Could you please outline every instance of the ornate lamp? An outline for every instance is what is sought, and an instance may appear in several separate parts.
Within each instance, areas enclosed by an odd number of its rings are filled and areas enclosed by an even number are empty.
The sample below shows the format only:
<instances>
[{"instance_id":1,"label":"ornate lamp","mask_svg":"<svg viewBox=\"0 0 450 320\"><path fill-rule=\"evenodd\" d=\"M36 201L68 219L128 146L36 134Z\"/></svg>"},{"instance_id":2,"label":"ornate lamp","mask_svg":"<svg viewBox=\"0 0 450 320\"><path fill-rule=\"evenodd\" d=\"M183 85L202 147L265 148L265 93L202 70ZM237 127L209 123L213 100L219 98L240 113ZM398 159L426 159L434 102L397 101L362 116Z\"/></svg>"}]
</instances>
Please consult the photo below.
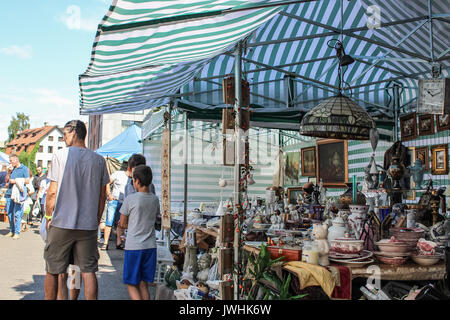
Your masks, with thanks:
<instances>
[{"instance_id":1,"label":"ornate lamp","mask_svg":"<svg viewBox=\"0 0 450 320\"><path fill-rule=\"evenodd\" d=\"M341 42L337 40L337 44L333 47L336 49L339 60L339 64L338 68L339 74L339 93L335 96L325 99L304 115L300 124L300 134L306 136L352 140L370 140L370 130L376 127L375 122L365 110L350 98L342 94L341 81L341 67L350 64L354 62L353 58L345 54Z\"/></svg>"}]
</instances>

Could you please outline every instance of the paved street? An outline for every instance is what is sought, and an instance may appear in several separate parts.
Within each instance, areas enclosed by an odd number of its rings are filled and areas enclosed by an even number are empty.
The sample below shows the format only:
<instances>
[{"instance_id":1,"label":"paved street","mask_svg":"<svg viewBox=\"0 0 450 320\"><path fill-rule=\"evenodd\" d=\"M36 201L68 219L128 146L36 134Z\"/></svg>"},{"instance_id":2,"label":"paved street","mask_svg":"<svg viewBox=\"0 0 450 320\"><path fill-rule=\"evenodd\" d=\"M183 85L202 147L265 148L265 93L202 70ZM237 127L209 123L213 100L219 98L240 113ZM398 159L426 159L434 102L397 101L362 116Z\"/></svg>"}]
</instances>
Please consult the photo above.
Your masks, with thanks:
<instances>
[{"instance_id":1,"label":"paved street","mask_svg":"<svg viewBox=\"0 0 450 320\"><path fill-rule=\"evenodd\" d=\"M44 299L44 288L45 266L43 256L44 243L39 233L39 224L32 227L27 231L21 234L21 238L17 240L4 236L9 232L9 225L0 221L0 300L39 300ZM99 267L97 274L99 285L99 300L128 300L129 298L126 288L122 281L123 255L125 251L115 249L114 241L110 243L110 250L104 251L99 250L100 254ZM83 285L79 299L84 300ZM113 240L116 236L112 236Z\"/></svg>"}]
</instances>

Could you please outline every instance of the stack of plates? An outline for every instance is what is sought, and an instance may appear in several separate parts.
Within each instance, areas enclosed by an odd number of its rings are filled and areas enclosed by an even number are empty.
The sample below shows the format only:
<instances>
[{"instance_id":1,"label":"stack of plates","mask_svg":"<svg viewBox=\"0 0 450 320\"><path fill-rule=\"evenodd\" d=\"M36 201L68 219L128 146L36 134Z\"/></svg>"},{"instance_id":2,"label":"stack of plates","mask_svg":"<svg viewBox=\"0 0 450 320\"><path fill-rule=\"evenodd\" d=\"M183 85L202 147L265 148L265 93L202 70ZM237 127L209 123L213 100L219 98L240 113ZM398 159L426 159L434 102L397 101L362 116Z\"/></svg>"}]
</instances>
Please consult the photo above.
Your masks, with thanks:
<instances>
[{"instance_id":1,"label":"stack of plates","mask_svg":"<svg viewBox=\"0 0 450 320\"><path fill-rule=\"evenodd\" d=\"M373 261L375 260L370 258L374 255L371 251L363 250L361 253L357 254L342 254L334 251L330 251L329 254L329 259L330 261L345 265L345 266L354 267L358 267L375 262Z\"/></svg>"}]
</instances>

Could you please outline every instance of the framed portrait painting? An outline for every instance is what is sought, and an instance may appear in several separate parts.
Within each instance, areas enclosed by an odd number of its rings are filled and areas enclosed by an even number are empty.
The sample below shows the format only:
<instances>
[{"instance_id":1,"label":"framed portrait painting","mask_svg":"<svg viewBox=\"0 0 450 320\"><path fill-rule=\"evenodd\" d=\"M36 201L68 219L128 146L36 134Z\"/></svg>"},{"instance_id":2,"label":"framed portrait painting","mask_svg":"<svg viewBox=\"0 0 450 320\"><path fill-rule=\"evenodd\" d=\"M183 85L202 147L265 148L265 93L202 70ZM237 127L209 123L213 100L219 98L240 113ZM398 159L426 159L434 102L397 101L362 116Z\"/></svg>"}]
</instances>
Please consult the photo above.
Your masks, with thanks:
<instances>
[{"instance_id":1,"label":"framed portrait painting","mask_svg":"<svg viewBox=\"0 0 450 320\"><path fill-rule=\"evenodd\" d=\"M348 181L348 145L346 140L330 139L317 140L317 163L316 167L317 177L317 181L322 180L324 186L332 188L345 188Z\"/></svg>"},{"instance_id":2,"label":"framed portrait painting","mask_svg":"<svg viewBox=\"0 0 450 320\"><path fill-rule=\"evenodd\" d=\"M448 173L448 148L447 144L441 144L443 145L439 145L431 146L431 158L432 162L431 173L434 175L443 175Z\"/></svg>"},{"instance_id":3,"label":"framed portrait painting","mask_svg":"<svg viewBox=\"0 0 450 320\"><path fill-rule=\"evenodd\" d=\"M450 114L445 114L441 115L436 115L436 123L437 131L439 132L447 130L450 130Z\"/></svg>"},{"instance_id":4,"label":"framed portrait painting","mask_svg":"<svg viewBox=\"0 0 450 320\"><path fill-rule=\"evenodd\" d=\"M427 115L420 115L419 118L418 129L420 137L421 136L430 135L434 134L435 130L434 129L434 115L430 114L425 114Z\"/></svg>"},{"instance_id":5,"label":"framed portrait painting","mask_svg":"<svg viewBox=\"0 0 450 320\"><path fill-rule=\"evenodd\" d=\"M316 175L316 170L315 166L316 160L316 150L315 146L311 147L301 149L301 174L302 176L315 177Z\"/></svg>"},{"instance_id":6,"label":"framed portrait painting","mask_svg":"<svg viewBox=\"0 0 450 320\"><path fill-rule=\"evenodd\" d=\"M285 184L288 185L297 185L299 184L299 180L300 158L300 152L288 152L285 154L284 169L284 176Z\"/></svg>"},{"instance_id":7,"label":"framed portrait painting","mask_svg":"<svg viewBox=\"0 0 450 320\"><path fill-rule=\"evenodd\" d=\"M417 129L416 114L415 112L411 114L409 114L400 118L400 122L401 140L404 141L411 140L417 138Z\"/></svg>"},{"instance_id":8,"label":"framed portrait painting","mask_svg":"<svg viewBox=\"0 0 450 320\"><path fill-rule=\"evenodd\" d=\"M428 146L424 146L426 147L416 147L415 149L415 153L414 162L416 159L420 159L425 167L425 169L428 173L430 169L429 162L429 153Z\"/></svg>"}]
</instances>

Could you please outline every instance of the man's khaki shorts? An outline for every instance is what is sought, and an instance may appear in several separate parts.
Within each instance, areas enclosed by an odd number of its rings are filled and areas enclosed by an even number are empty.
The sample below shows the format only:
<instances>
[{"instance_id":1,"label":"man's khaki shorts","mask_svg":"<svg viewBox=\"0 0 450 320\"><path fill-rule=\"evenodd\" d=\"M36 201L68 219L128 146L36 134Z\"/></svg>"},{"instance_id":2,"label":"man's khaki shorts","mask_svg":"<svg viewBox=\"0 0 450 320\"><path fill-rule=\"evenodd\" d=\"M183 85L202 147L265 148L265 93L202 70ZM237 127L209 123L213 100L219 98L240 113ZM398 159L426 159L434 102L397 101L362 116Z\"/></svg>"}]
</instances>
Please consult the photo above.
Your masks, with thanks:
<instances>
[{"instance_id":1,"label":"man's khaki shorts","mask_svg":"<svg viewBox=\"0 0 450 320\"><path fill-rule=\"evenodd\" d=\"M58 228L50 225L47 235L47 242L44 249L44 258L46 262L46 271L51 274L57 274L66 273L69 264L77 265L82 273L92 273L98 271L98 264L99 254L97 246L97 230L75 230Z\"/></svg>"}]
</instances>

